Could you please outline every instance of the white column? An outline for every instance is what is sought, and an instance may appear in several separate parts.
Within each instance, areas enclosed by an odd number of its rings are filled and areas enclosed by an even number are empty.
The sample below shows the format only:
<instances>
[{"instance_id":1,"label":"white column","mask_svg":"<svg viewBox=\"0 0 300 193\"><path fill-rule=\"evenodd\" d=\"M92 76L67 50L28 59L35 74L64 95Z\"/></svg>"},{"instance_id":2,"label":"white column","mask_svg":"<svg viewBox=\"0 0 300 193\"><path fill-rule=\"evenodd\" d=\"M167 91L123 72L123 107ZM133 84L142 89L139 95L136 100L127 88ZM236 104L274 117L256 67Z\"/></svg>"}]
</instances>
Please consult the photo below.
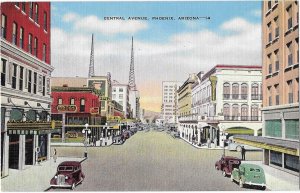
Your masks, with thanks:
<instances>
[{"instance_id":1,"label":"white column","mask_svg":"<svg viewBox=\"0 0 300 193\"><path fill-rule=\"evenodd\" d=\"M25 135L19 135L19 169L22 170L26 168L24 167L25 165Z\"/></svg>"},{"instance_id":2,"label":"white column","mask_svg":"<svg viewBox=\"0 0 300 193\"><path fill-rule=\"evenodd\" d=\"M7 122L9 121L10 115L10 110L11 110L10 108L6 108L5 119L4 137L3 141L4 139L3 146L3 169L2 171L3 177L8 175L9 173L9 138L7 130Z\"/></svg>"},{"instance_id":3,"label":"white column","mask_svg":"<svg viewBox=\"0 0 300 193\"><path fill-rule=\"evenodd\" d=\"M34 137L34 162L33 160L34 165L38 163L36 162L38 158L38 153L37 155L36 149L38 146L38 135L35 134Z\"/></svg>"},{"instance_id":4,"label":"white column","mask_svg":"<svg viewBox=\"0 0 300 193\"><path fill-rule=\"evenodd\" d=\"M201 136L201 132L199 131L201 131L199 127L197 130L198 134L198 138L197 141L198 139L198 144L200 144Z\"/></svg>"},{"instance_id":5,"label":"white column","mask_svg":"<svg viewBox=\"0 0 300 193\"><path fill-rule=\"evenodd\" d=\"M48 140L47 147L47 160L50 160L51 152L51 148L50 150L51 146L51 133L50 133L48 134L47 135Z\"/></svg>"}]
</instances>

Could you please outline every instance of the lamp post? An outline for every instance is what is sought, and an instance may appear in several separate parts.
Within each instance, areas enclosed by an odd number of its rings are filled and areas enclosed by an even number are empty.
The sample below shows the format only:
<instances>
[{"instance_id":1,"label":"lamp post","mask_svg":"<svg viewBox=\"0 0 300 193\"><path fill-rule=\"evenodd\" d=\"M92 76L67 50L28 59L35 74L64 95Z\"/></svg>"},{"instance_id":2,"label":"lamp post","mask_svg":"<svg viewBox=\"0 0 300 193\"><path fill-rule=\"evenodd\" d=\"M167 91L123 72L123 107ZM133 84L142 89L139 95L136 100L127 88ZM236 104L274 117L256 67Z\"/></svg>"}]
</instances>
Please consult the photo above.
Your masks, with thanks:
<instances>
[{"instance_id":1,"label":"lamp post","mask_svg":"<svg viewBox=\"0 0 300 193\"><path fill-rule=\"evenodd\" d=\"M91 133L91 131L92 130L88 129L89 124L87 123L86 122L85 127L82 131L83 134L85 134L85 138L84 142L85 148L84 157L87 158L87 146L88 140L87 139L87 135Z\"/></svg>"}]
</instances>

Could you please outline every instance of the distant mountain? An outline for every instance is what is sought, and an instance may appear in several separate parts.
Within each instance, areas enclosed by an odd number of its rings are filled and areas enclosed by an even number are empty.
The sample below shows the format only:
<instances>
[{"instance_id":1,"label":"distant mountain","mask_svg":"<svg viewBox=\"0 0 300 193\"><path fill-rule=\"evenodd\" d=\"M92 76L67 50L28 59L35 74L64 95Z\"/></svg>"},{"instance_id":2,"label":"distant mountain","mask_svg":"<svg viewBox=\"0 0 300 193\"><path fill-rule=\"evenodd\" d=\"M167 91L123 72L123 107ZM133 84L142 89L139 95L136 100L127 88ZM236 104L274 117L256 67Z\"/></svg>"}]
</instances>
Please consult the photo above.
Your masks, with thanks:
<instances>
[{"instance_id":1,"label":"distant mountain","mask_svg":"<svg viewBox=\"0 0 300 193\"><path fill-rule=\"evenodd\" d=\"M146 121L146 119L151 121L152 122L154 120L158 119L160 117L160 113L158 112L151 111L149 110L145 110L144 118Z\"/></svg>"}]
</instances>

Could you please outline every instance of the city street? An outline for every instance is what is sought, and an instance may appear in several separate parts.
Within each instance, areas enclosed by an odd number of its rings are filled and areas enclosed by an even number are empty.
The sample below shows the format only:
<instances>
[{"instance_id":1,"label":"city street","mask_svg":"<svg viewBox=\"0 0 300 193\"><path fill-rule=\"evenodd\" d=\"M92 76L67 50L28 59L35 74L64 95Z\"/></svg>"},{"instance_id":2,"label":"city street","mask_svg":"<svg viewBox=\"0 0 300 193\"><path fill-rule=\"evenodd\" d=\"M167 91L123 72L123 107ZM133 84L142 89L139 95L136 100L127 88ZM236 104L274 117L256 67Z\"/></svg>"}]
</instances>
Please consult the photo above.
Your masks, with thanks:
<instances>
[{"instance_id":1,"label":"city street","mask_svg":"<svg viewBox=\"0 0 300 193\"><path fill-rule=\"evenodd\" d=\"M212 190L216 191L247 190L254 190L252 189L242 189L236 184L230 181L230 178L226 178L222 176L221 172L214 169L214 163L222 154L222 150L217 150L197 149L180 139L175 139L166 133L154 131L146 132L142 131L137 133L126 141L123 145L116 145L101 148L97 147L90 147L88 150L88 159L82 163L84 172L86 177L82 184L76 187L75 191L171 191L208 191ZM56 147L59 156L82 156L85 148L77 147ZM246 160L258 160L261 156L261 152L247 152ZM226 151L226 155L240 156L240 153ZM60 189L51 189L48 191L69 191Z\"/></svg>"}]
</instances>

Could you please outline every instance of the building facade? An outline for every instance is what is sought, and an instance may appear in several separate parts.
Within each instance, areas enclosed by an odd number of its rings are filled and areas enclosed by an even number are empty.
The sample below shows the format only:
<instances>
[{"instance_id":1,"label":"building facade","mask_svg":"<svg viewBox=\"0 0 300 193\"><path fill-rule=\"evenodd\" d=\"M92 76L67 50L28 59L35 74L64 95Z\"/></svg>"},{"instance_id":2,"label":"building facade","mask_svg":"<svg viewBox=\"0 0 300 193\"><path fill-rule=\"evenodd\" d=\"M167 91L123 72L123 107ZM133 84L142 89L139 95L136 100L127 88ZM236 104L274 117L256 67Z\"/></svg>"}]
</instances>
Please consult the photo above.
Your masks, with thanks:
<instances>
[{"instance_id":1,"label":"building facade","mask_svg":"<svg viewBox=\"0 0 300 193\"><path fill-rule=\"evenodd\" d=\"M51 72L55 69L51 66L50 57L51 52L50 37L50 3L32 2L6 2L1 4L1 177L8 176L8 168L17 169L23 169L28 165L34 165L39 161L48 160L50 157L50 134L52 130L50 120L50 105L51 101L50 94L50 80Z\"/></svg>"},{"instance_id":2,"label":"building facade","mask_svg":"<svg viewBox=\"0 0 300 193\"><path fill-rule=\"evenodd\" d=\"M129 88L129 102L131 109L132 114L132 118L137 119L139 118L139 111L140 105L139 98L140 100L139 91L137 90L130 90Z\"/></svg>"},{"instance_id":3,"label":"building facade","mask_svg":"<svg viewBox=\"0 0 300 193\"><path fill-rule=\"evenodd\" d=\"M118 81L114 80L112 84L112 100L114 100L120 104L123 108L125 118L130 118L130 114L129 97L129 89L128 85L124 84L120 84Z\"/></svg>"},{"instance_id":4,"label":"building facade","mask_svg":"<svg viewBox=\"0 0 300 193\"><path fill-rule=\"evenodd\" d=\"M260 109L262 101L261 88L261 66L224 65L217 65L202 76L198 73L199 82L194 83L192 93L192 113L182 117L179 119L180 123L181 137L190 142L199 145L206 145L209 143L213 146L224 146L224 139L229 136L239 134L258 135L261 131L262 126ZM225 133L229 135L225 137Z\"/></svg>"},{"instance_id":5,"label":"building facade","mask_svg":"<svg viewBox=\"0 0 300 193\"><path fill-rule=\"evenodd\" d=\"M162 100L161 115L163 120L164 118L164 122L165 124L172 123L176 123L178 122L177 118L178 114L178 107L177 109L178 103L177 91L179 88L179 84L178 82L170 81L163 81L162 84Z\"/></svg>"},{"instance_id":6,"label":"building facade","mask_svg":"<svg viewBox=\"0 0 300 193\"><path fill-rule=\"evenodd\" d=\"M299 8L298 1L264 1L262 8L263 17L262 20L262 37L263 72L262 76L263 82L263 106L262 110L263 122L263 138L239 139L247 143L251 143L264 149L263 159L263 163L282 170L299 175L299 42ZM265 146L260 143L264 141Z\"/></svg>"}]
</instances>

